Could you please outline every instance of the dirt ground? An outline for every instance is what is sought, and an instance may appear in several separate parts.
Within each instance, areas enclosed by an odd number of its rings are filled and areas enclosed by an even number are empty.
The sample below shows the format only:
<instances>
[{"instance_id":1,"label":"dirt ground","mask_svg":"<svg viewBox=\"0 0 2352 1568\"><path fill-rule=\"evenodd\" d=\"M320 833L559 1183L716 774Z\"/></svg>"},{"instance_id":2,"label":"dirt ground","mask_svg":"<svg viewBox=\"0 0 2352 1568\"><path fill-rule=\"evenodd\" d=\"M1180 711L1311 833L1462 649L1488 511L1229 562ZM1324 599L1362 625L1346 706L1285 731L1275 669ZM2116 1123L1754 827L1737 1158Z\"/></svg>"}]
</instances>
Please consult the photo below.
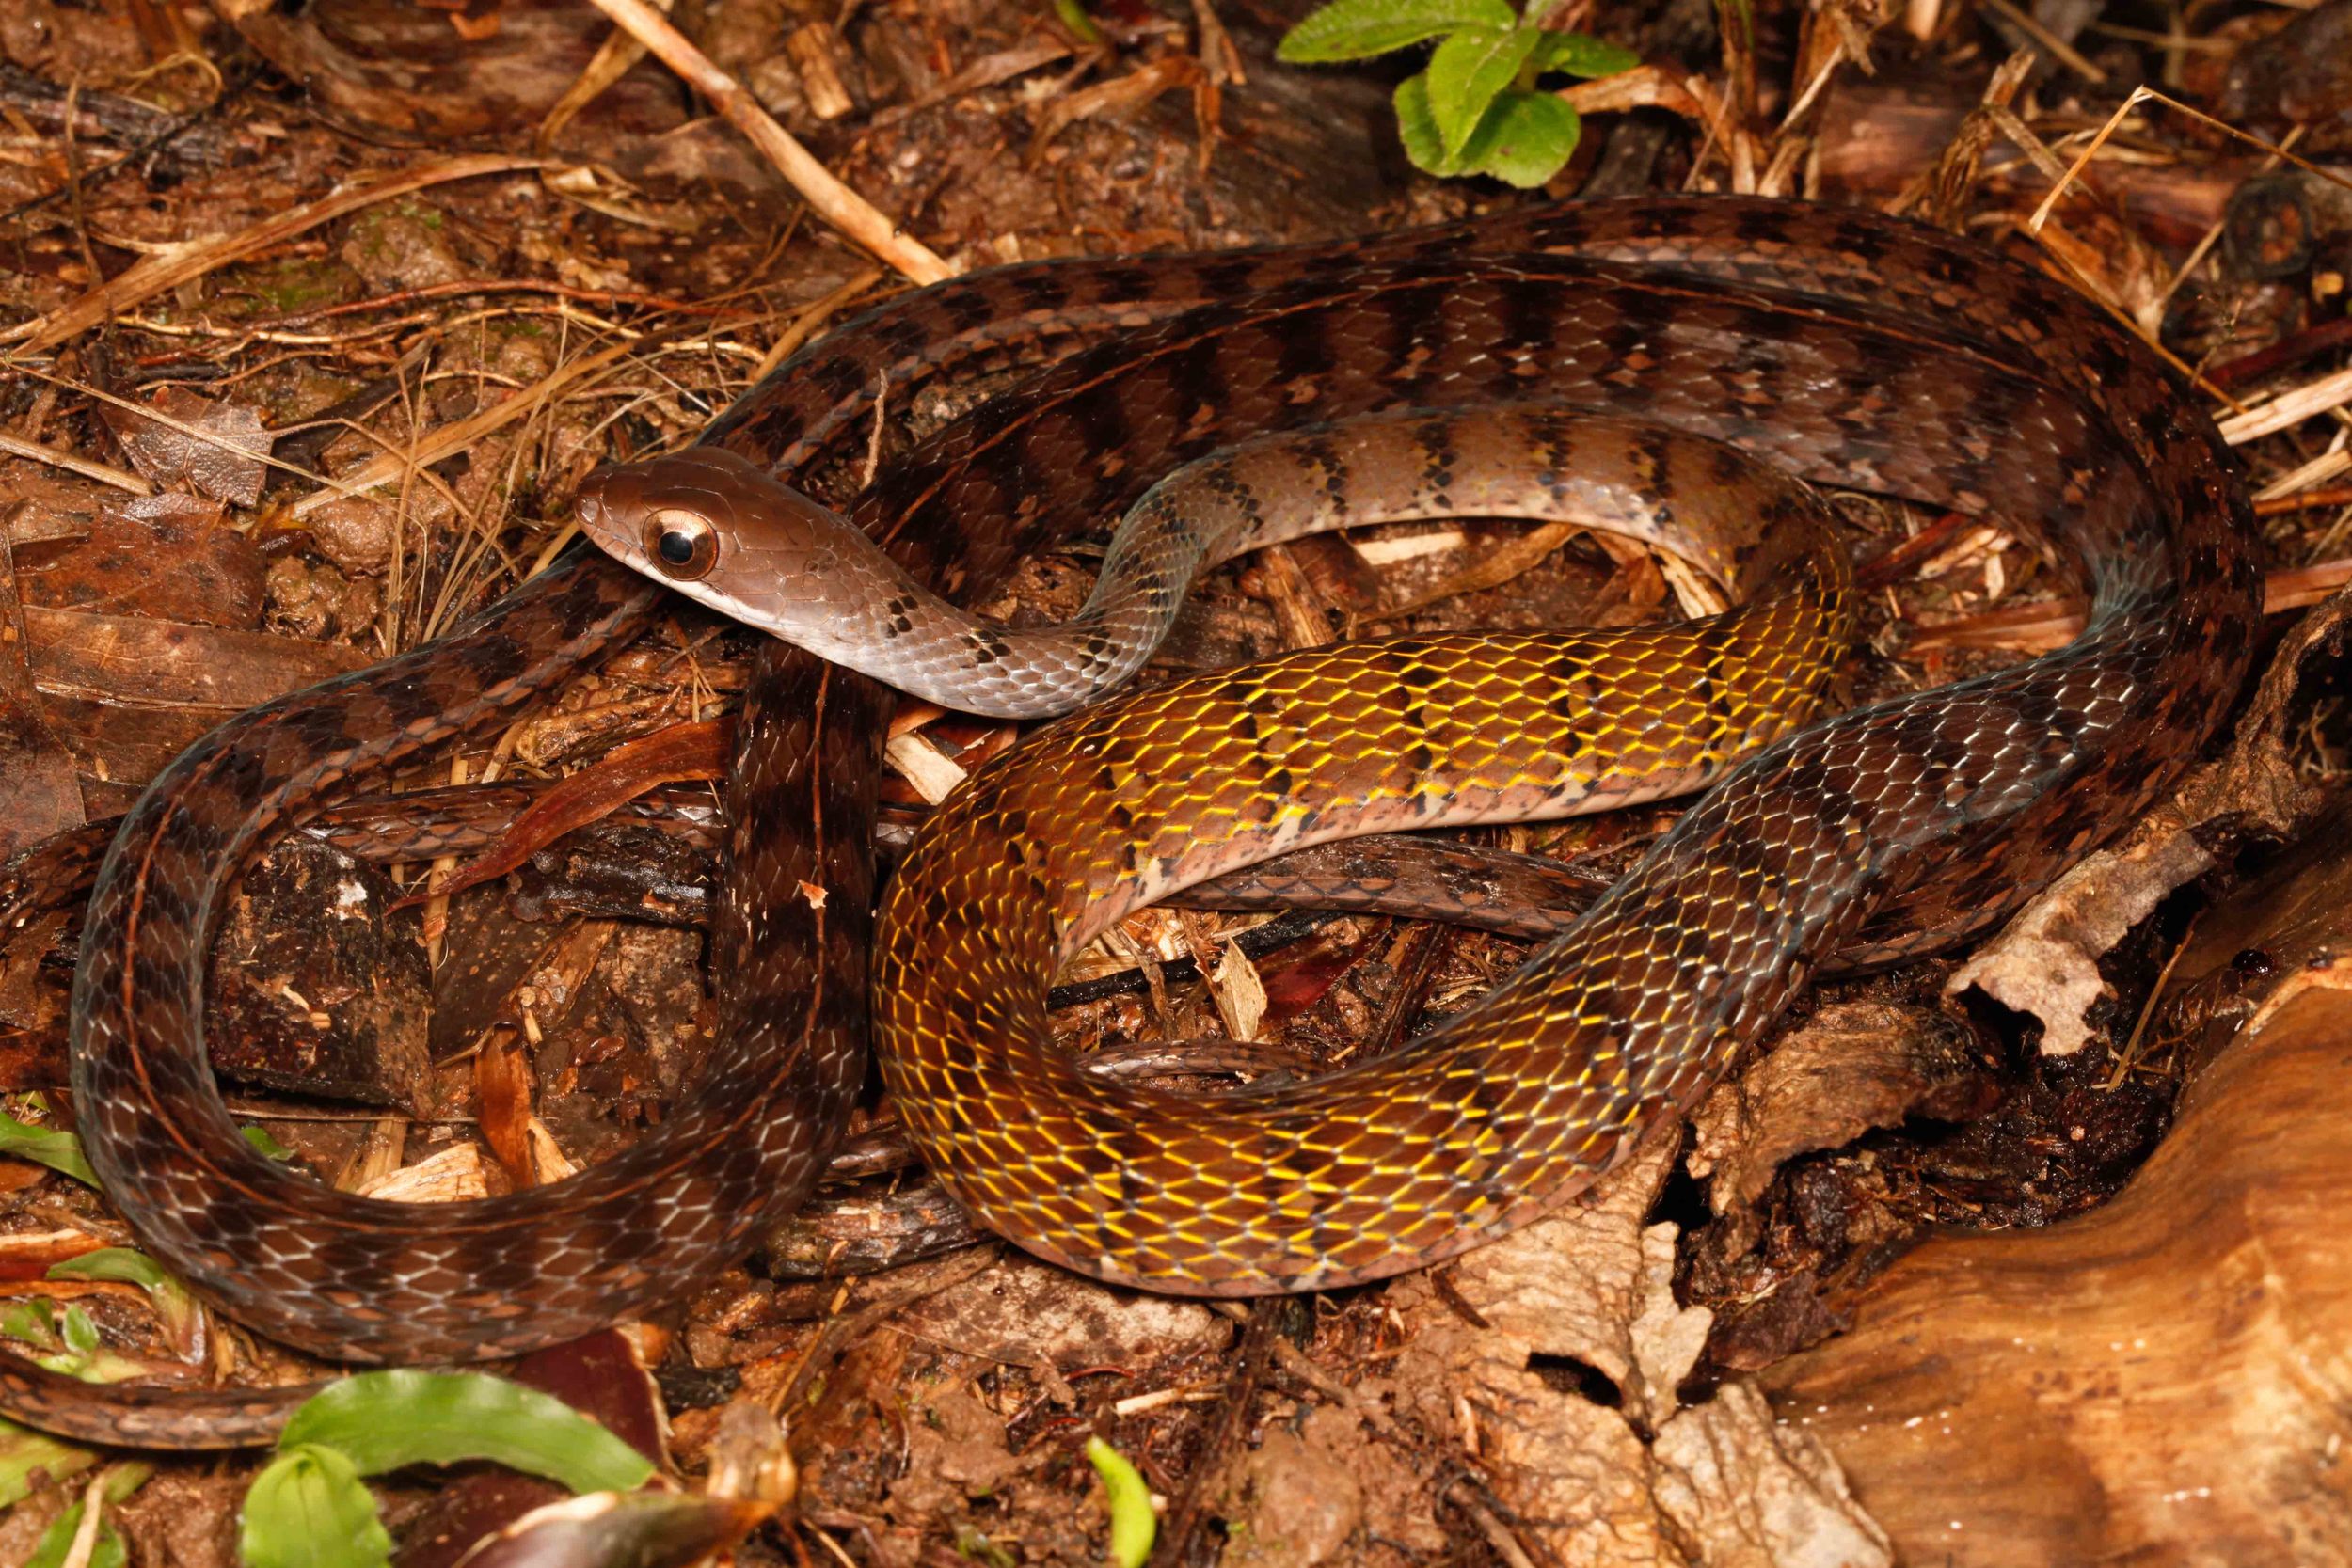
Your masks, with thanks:
<instances>
[{"instance_id":1,"label":"dirt ground","mask_svg":"<svg viewBox=\"0 0 2352 1568\"><path fill-rule=\"evenodd\" d=\"M826 1203L672 1313L535 1373L620 1428L667 1413L657 1449L684 1494L724 1493L779 1419L795 1475L724 1519L633 1559L593 1530L530 1561L1098 1562L1109 1532L1089 1436L1131 1459L1161 1504L1157 1562L1267 1565L2146 1560L2352 1561L2332 1425L2238 1421L2254 1371L2165 1419L2235 1431L2251 1534L2184 1513L2179 1476L2091 1484L2099 1523L2057 1544L2050 1509L1972 1513L1876 1445L1908 1420L1808 1404L1878 1289L1929 1239L2052 1229L2051 1301L2081 1283L2067 1252L2188 1114L2180 1095L2277 970L2259 930L2204 970L2182 958L2229 886L2298 858L2346 763L2336 589L2352 576L2345 277L2352 269L2352 8L1975 2L1539 6L1547 20L1633 49L1639 70L1573 88L1584 137L1544 191L1418 174L1400 148L1390 91L1411 65L1303 69L1274 58L1298 0L1121 0L1076 8L977 0L680 0L670 20L849 189L958 270L1044 258L1342 237L1555 198L1694 189L1869 204L1963 230L2074 282L2172 355L2239 451L2258 502L2270 613L2252 636L2266 681L2182 798L1987 949L1814 988L1699 1116L1554 1217L1450 1264L1376 1286L1229 1308L1098 1287L973 1235L934 1187L887 1158L888 1108L870 1096ZM796 347L907 283L830 226L756 145L582 0L322 0L297 11L234 0L8 0L0 15L0 849L94 861L107 824L180 750L235 711L424 642L512 587L560 541L589 468L679 446ZM231 1106L326 1181L457 1197L548 1181L628 1145L694 1074L712 1024L704 958L723 755L704 731L733 709L753 642L681 599L646 637L501 731L465 744L257 863L215 949L209 1037ZM1062 975L1055 1029L1074 1049L1242 1036L1314 1063L1381 1051L1460 1009L1531 951L1531 942L1384 916L1150 911ZM1645 550L1475 519L1311 539L1215 575L1146 679L1373 632L1642 622L1677 613L1676 582ZM1917 690L2058 646L2074 625L2065 575L1994 523L1853 496L1839 502L1873 607L1841 696ZM0 1562L19 1562L96 1480L128 1562L191 1567L237 1561L237 1509L260 1460L104 1454L0 1433ZM0 1155L0 1274L24 1299L82 1305L124 1361L155 1374L289 1378L318 1370L218 1319L176 1338L135 1287L47 1277L50 1266L129 1235L98 1195L39 1162ZM692 734L703 763L607 787L611 811L482 886L429 899L458 858L402 848L418 790L498 826L628 742ZM67 1127L65 998L76 921L14 925L0 958L0 1085L24 1120ZM557 1489L480 1465L373 1481L402 1564L441 1564ZM2028 1374L1994 1346L1919 1392L1914 1437L2021 1456L1968 1486L2056 1493L2068 1465L2103 1478L2096 1434L2058 1461L2020 1434L2053 1396L1951 1433L1954 1391ZM1675 816L1663 807L1460 836L1613 876ZM947 715L908 731L885 798L901 826L1015 729ZM1092 545L1030 562L987 613L1035 626L1076 608L1101 554ZM2291 1291L2273 1367L2338 1324L2326 1261ZM906 399L876 459L996 389L1002 377ZM914 1226L932 1256L866 1274Z\"/></svg>"}]
</instances>

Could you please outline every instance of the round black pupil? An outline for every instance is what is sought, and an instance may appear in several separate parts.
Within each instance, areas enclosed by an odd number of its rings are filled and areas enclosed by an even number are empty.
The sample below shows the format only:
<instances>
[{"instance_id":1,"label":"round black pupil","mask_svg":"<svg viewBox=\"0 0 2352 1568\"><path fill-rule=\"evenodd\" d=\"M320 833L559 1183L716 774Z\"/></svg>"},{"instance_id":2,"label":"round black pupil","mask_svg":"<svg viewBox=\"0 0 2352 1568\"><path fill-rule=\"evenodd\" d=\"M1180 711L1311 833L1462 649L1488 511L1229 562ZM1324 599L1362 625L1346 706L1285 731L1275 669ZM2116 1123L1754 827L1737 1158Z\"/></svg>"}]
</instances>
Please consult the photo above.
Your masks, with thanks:
<instances>
[{"instance_id":1,"label":"round black pupil","mask_svg":"<svg viewBox=\"0 0 2352 1568\"><path fill-rule=\"evenodd\" d=\"M662 532L659 542L659 552L665 562L675 566L683 566L692 562L696 543L695 536L683 531L673 530Z\"/></svg>"}]
</instances>

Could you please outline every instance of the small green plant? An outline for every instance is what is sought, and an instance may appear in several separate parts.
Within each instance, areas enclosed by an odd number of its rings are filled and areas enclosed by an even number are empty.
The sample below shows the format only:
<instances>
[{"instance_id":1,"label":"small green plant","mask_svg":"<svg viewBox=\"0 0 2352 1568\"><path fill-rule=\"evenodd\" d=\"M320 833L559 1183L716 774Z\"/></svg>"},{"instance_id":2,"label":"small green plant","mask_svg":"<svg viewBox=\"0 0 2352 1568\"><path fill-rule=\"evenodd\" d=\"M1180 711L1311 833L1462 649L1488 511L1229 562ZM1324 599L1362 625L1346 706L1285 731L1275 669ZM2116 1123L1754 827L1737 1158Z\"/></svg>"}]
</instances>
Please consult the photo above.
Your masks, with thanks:
<instances>
[{"instance_id":1,"label":"small green plant","mask_svg":"<svg viewBox=\"0 0 2352 1568\"><path fill-rule=\"evenodd\" d=\"M0 1110L0 1152L42 1164L94 1188L100 1183L81 1151L79 1141L73 1134L28 1124Z\"/></svg>"},{"instance_id":2,"label":"small green plant","mask_svg":"<svg viewBox=\"0 0 2352 1568\"><path fill-rule=\"evenodd\" d=\"M24 1568L60 1568L71 1560L85 1564L87 1568L127 1568L128 1549L110 1519L101 1518L87 1556L73 1557L87 1500L75 1502L53 1522L35 1545L32 1555L25 1560ZM154 1472L151 1464L133 1463L115 1466L107 1472L102 1487L102 1500L110 1507L127 1499Z\"/></svg>"},{"instance_id":3,"label":"small green plant","mask_svg":"<svg viewBox=\"0 0 2352 1568\"><path fill-rule=\"evenodd\" d=\"M653 1465L623 1440L549 1395L485 1374L428 1372L407 1369L357 1374L329 1385L296 1410L279 1436L277 1456L249 1487L241 1519L240 1560L249 1568L385 1568L392 1547L363 1477L415 1465L451 1465L483 1459L553 1480L578 1493L629 1493L654 1477Z\"/></svg>"},{"instance_id":4,"label":"small green plant","mask_svg":"<svg viewBox=\"0 0 2352 1568\"><path fill-rule=\"evenodd\" d=\"M1369 58L1438 39L1426 69L1399 85L1393 96L1403 144L1415 166L1437 176L1485 174L1522 188L1541 186L1565 166L1581 137L1581 119L1571 105L1538 85L1548 76L1601 77L1628 71L1639 60L1622 48L1584 35L1547 29L1515 12L1506 0L1333 0L1293 27L1279 45L1279 57L1290 63L1325 63Z\"/></svg>"},{"instance_id":5,"label":"small green plant","mask_svg":"<svg viewBox=\"0 0 2352 1568\"><path fill-rule=\"evenodd\" d=\"M1089 1436L1085 1450L1104 1487L1111 1523L1109 1560L1116 1568L1140 1568L1150 1556L1157 1530L1157 1518L1152 1503L1149 1486L1131 1462L1099 1436Z\"/></svg>"}]
</instances>

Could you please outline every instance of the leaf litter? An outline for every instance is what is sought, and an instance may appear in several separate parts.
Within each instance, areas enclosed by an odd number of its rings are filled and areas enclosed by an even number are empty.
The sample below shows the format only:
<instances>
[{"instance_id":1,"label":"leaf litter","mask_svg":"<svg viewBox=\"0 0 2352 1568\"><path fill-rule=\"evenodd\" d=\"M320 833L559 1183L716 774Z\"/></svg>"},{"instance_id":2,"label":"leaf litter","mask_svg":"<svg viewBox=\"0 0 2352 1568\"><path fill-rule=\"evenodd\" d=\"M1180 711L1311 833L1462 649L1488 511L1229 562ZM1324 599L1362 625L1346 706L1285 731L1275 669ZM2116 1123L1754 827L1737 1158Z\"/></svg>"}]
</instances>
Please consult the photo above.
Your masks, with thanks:
<instances>
[{"instance_id":1,"label":"leaf litter","mask_svg":"<svg viewBox=\"0 0 2352 1568\"><path fill-rule=\"evenodd\" d=\"M61 601L39 604L20 548L33 683L102 817L215 717L419 639L528 568L585 467L684 437L873 277L797 219L741 144L639 91L564 132L622 172L576 178L518 155L389 153L352 135L442 102L514 132L556 101L601 35L523 6L405 88L354 69L323 21L254 14L205 31L210 48L328 67L310 79L339 119L238 95L203 124L246 164L199 166L170 188L129 164L49 204L5 294L20 347L57 351L50 377L7 389L17 438L162 488L151 505L8 449L11 541L51 547ZM1438 1271L1314 1303L1279 1332L1233 1438L1203 1452L1241 1339L1221 1312L1104 1290L1012 1256L918 1265L865 1284L771 1282L741 1270L690 1306L663 1369L688 1469L716 1457L741 1398L780 1401L801 1459L799 1547L876 1560L1097 1560L1108 1535L1083 1438L1105 1436L1173 1508L1197 1493L1231 1561L1881 1562L1890 1550L1817 1441L1775 1422L1743 1371L1839 1321L1830 1307L1724 1332L1752 1306L1863 1285L1881 1254L1963 1208L1913 1132L2041 1115L1936 995L1941 968L1909 988L1844 982L1702 1114L1692 1162L1662 1141L1564 1214ZM1325 234L1463 209L1460 188L1393 185L1366 130L1387 96L1375 83L1274 70L1262 20L1227 17L1250 58L1246 87L1195 67L1187 26L1136 8L1101 7L1120 63L1089 93L1068 43L1023 9L974 2L784 28L721 23L701 41L909 230L956 243L968 264L1087 248ZM389 1126L393 1161L460 1156L481 1061L492 1062L517 1117L491 1145L548 1133L564 1164L617 1146L687 1070L705 1024L674 933L654 944L533 928L491 887L457 899L465 961L437 973L437 1010L503 1030L497 1054L468 1041L436 1053L436 1079L348 1115L272 1123L319 1170L358 1172ZM1998 949L1965 976L2038 974L2042 1042L2122 1045L2151 962L2129 949L2176 887L2223 871L2236 835L2287 836L2338 752L2313 633L2278 665L2234 752L2171 827L2096 862L2032 919L2042 947ZM1343 1051L1379 1021L1423 1022L1510 967L1518 948L1491 938L1405 944L1380 920L1347 920L1340 974L1299 1008L1261 1015L1229 925L1189 932L1212 979L1065 1013L1064 1036L1089 1045L1180 1023ZM1382 620L1327 552L1213 588L1186 635L1229 659L1344 630L1611 615L1662 595L1650 563L1568 540L1519 578ZM679 718L699 719L745 644L691 623L578 686L465 771L552 772ZM1886 638L1864 687L1944 679L2047 630L2002 630L1991 617L2061 597L2034 564L1950 557L1900 587L1911 610L1989 628L1976 646ZM1740 111L1742 58L1722 78L1645 65L1648 99L1690 119L1700 182L1788 193L1802 142ZM2060 256L2142 316L2178 292L2193 333L2236 333L2233 290L2187 282L2129 227L2077 193L2044 226ZM48 8L53 42L6 45L30 70L128 81L147 60L129 11ZM188 1496L179 1510L123 1505L136 1551L197 1561L237 1495L167 1465L145 1497ZM2325 372L2240 429L2308 491L2343 471L2305 437L2333 406ZM1997 120L1986 214L2013 227L2036 176L1999 150L2076 134L2082 114L2025 106ZM53 196L92 166L52 134L0 174L0 200ZM1855 180L1915 181L1970 106L1951 98L1934 139L1874 169L1829 145L1806 154ZM1655 824L1506 834L1515 846L1621 857ZM1821 70L1822 124L1863 125L1871 79ZM2091 166L2149 190L2148 157L2194 166L2137 106L2137 162ZM514 100L471 93L467 72L534 55L544 64ZM373 396L325 448L275 470L307 420ZM1979 1168L1966 1203L1996 1212L2024 1165ZM200 106L203 74L174 66L145 91ZM1015 618L1051 611L1054 578L1033 571L1009 607ZM1459 577L1477 549L1415 550L1431 584ZM517 262L570 294L489 293ZM852 107L793 91L821 59ZM2094 1202L2119 1174L2077 1181L2045 1211ZM948 767L972 742L937 724L920 737ZM59 652L101 632L116 641L105 662ZM743 1548L753 1561L789 1556L773 1530ZM1181 929L1141 920L1131 956ZM2047 103L2085 92L2062 75L2037 83Z\"/></svg>"}]
</instances>

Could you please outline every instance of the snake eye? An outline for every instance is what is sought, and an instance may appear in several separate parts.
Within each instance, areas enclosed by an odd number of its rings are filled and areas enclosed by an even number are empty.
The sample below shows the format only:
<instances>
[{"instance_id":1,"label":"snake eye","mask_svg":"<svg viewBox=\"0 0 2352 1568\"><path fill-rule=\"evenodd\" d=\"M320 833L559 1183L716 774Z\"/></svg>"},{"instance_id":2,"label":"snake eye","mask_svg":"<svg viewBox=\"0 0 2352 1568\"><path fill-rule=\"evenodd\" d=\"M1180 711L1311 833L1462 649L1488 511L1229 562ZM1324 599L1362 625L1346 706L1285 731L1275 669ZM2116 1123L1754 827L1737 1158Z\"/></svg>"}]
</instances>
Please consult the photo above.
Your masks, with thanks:
<instances>
[{"instance_id":1,"label":"snake eye","mask_svg":"<svg viewBox=\"0 0 2352 1568\"><path fill-rule=\"evenodd\" d=\"M689 511L665 509L654 513L646 521L644 542L646 557L674 580L691 581L707 576L716 564L718 543L715 531L707 519Z\"/></svg>"}]
</instances>

